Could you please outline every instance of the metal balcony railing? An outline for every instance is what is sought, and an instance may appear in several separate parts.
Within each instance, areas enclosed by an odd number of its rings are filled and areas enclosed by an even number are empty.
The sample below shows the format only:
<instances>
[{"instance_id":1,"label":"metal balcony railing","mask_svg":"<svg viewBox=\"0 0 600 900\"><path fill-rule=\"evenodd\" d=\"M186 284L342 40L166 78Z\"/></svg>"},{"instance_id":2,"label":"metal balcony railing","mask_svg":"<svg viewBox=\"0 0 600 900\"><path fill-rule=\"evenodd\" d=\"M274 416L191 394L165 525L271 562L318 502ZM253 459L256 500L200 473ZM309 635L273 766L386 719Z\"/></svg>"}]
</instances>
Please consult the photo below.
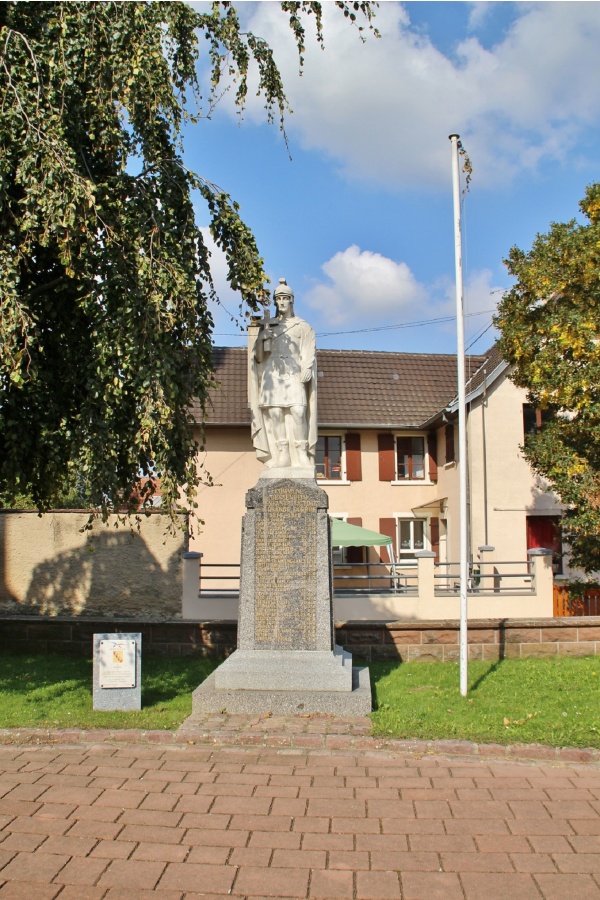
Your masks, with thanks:
<instances>
[{"instance_id":1,"label":"metal balcony railing","mask_svg":"<svg viewBox=\"0 0 600 900\"><path fill-rule=\"evenodd\" d=\"M416 566L382 564L378 562L358 564L333 564L333 586L335 594L388 593L416 593L418 585L417 571ZM205 594L216 594L226 596L237 595L239 591L240 569L239 563L203 563L200 569L200 593Z\"/></svg>"},{"instance_id":2,"label":"metal balcony railing","mask_svg":"<svg viewBox=\"0 0 600 900\"><path fill-rule=\"evenodd\" d=\"M529 562L519 561L503 561L499 562L469 562L468 573L468 593L481 595L502 593L507 594L521 594L525 591L535 593L535 581L532 567ZM436 563L435 570L435 594L456 594L460 588L460 564L456 562Z\"/></svg>"}]
</instances>

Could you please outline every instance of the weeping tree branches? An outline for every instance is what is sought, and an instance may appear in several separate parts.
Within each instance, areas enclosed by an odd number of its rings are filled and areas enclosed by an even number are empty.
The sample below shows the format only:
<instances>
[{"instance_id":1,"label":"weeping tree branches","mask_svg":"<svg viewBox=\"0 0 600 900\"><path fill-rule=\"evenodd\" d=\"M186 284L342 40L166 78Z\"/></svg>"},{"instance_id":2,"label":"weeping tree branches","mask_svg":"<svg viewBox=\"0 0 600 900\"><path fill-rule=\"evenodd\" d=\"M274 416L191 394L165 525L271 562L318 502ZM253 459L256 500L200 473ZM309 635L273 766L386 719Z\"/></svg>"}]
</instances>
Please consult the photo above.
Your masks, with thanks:
<instances>
[{"instance_id":1,"label":"weeping tree branches","mask_svg":"<svg viewBox=\"0 0 600 900\"><path fill-rule=\"evenodd\" d=\"M234 5L215 2L210 12L198 13L184 2L10 2L0 5L0 127L3 138L0 177L0 495L29 494L41 512L77 480L104 518L119 504L136 508L142 479L142 501L148 502L160 476L164 509L173 514L182 492L191 506L199 480L191 405L195 397L203 410L212 383L210 298L214 296L209 253L193 215L192 193L198 191L209 207L211 236L226 255L229 281L250 311L264 299L266 276L256 243L235 202L224 191L184 168L180 136L185 122L197 122L218 98L225 77L236 85L236 104L243 109L251 68L255 69L268 120L283 123L287 100L272 50L261 38L243 32ZM323 41L320 3L281 3L297 42L301 66L306 39L304 21L313 17L317 41ZM369 3L337 3L343 13L361 28L372 26ZM199 63L208 60L209 84L199 83Z\"/></svg>"}]
</instances>

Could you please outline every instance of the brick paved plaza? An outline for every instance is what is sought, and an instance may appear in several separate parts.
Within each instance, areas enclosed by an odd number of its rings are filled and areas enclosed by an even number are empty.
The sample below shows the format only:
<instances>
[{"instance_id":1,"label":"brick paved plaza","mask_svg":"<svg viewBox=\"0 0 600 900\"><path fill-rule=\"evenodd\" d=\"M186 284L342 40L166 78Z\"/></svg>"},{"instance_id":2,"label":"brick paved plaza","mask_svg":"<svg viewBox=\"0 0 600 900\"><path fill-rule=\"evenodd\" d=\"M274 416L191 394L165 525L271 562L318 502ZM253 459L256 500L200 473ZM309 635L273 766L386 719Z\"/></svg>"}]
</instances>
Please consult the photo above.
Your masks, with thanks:
<instances>
[{"instance_id":1,"label":"brick paved plaza","mask_svg":"<svg viewBox=\"0 0 600 900\"><path fill-rule=\"evenodd\" d=\"M374 898L414 900L479 900L600 899L600 766L596 763L469 757L434 750L341 750L207 745L180 740L164 743L113 741L0 746L0 899L55 900L135 900L143 897L172 900L231 895L241 898Z\"/></svg>"}]
</instances>

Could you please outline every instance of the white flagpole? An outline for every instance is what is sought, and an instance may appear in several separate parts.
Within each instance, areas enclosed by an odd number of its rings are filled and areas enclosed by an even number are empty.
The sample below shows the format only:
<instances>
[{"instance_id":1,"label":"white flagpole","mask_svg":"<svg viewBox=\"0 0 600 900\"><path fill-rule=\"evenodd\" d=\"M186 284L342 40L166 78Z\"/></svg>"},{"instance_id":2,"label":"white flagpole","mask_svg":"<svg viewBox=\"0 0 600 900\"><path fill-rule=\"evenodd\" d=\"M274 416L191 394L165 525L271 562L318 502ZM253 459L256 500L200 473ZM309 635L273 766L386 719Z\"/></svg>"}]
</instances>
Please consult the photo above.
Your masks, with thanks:
<instances>
[{"instance_id":1,"label":"white flagpole","mask_svg":"<svg viewBox=\"0 0 600 900\"><path fill-rule=\"evenodd\" d=\"M468 535L467 520L467 451L466 428L465 375L465 354L463 292L460 194L459 155L459 135L453 134L449 136L452 147L453 200L454 208L455 244L456 296L458 405L459 439L459 508L460 530L460 621L459 644L460 672L460 694L466 697L468 690L467 657L468 653L467 634Z\"/></svg>"}]
</instances>

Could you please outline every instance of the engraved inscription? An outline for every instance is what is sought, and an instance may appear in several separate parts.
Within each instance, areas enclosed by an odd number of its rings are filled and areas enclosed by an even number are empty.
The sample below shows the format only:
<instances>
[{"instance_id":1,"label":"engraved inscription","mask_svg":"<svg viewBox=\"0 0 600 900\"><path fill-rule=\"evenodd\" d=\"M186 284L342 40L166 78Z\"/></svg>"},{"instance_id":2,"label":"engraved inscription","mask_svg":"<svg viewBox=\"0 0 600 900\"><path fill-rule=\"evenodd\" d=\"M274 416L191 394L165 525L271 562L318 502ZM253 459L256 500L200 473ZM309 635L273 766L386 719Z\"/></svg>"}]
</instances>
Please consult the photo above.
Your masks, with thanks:
<instances>
[{"instance_id":1,"label":"engraved inscription","mask_svg":"<svg viewBox=\"0 0 600 900\"><path fill-rule=\"evenodd\" d=\"M317 512L314 500L291 486L287 485L265 494L263 507L256 510L255 639L256 649L286 649L305 650L316 649L316 634L317 542L316 538Z\"/></svg>"}]
</instances>

